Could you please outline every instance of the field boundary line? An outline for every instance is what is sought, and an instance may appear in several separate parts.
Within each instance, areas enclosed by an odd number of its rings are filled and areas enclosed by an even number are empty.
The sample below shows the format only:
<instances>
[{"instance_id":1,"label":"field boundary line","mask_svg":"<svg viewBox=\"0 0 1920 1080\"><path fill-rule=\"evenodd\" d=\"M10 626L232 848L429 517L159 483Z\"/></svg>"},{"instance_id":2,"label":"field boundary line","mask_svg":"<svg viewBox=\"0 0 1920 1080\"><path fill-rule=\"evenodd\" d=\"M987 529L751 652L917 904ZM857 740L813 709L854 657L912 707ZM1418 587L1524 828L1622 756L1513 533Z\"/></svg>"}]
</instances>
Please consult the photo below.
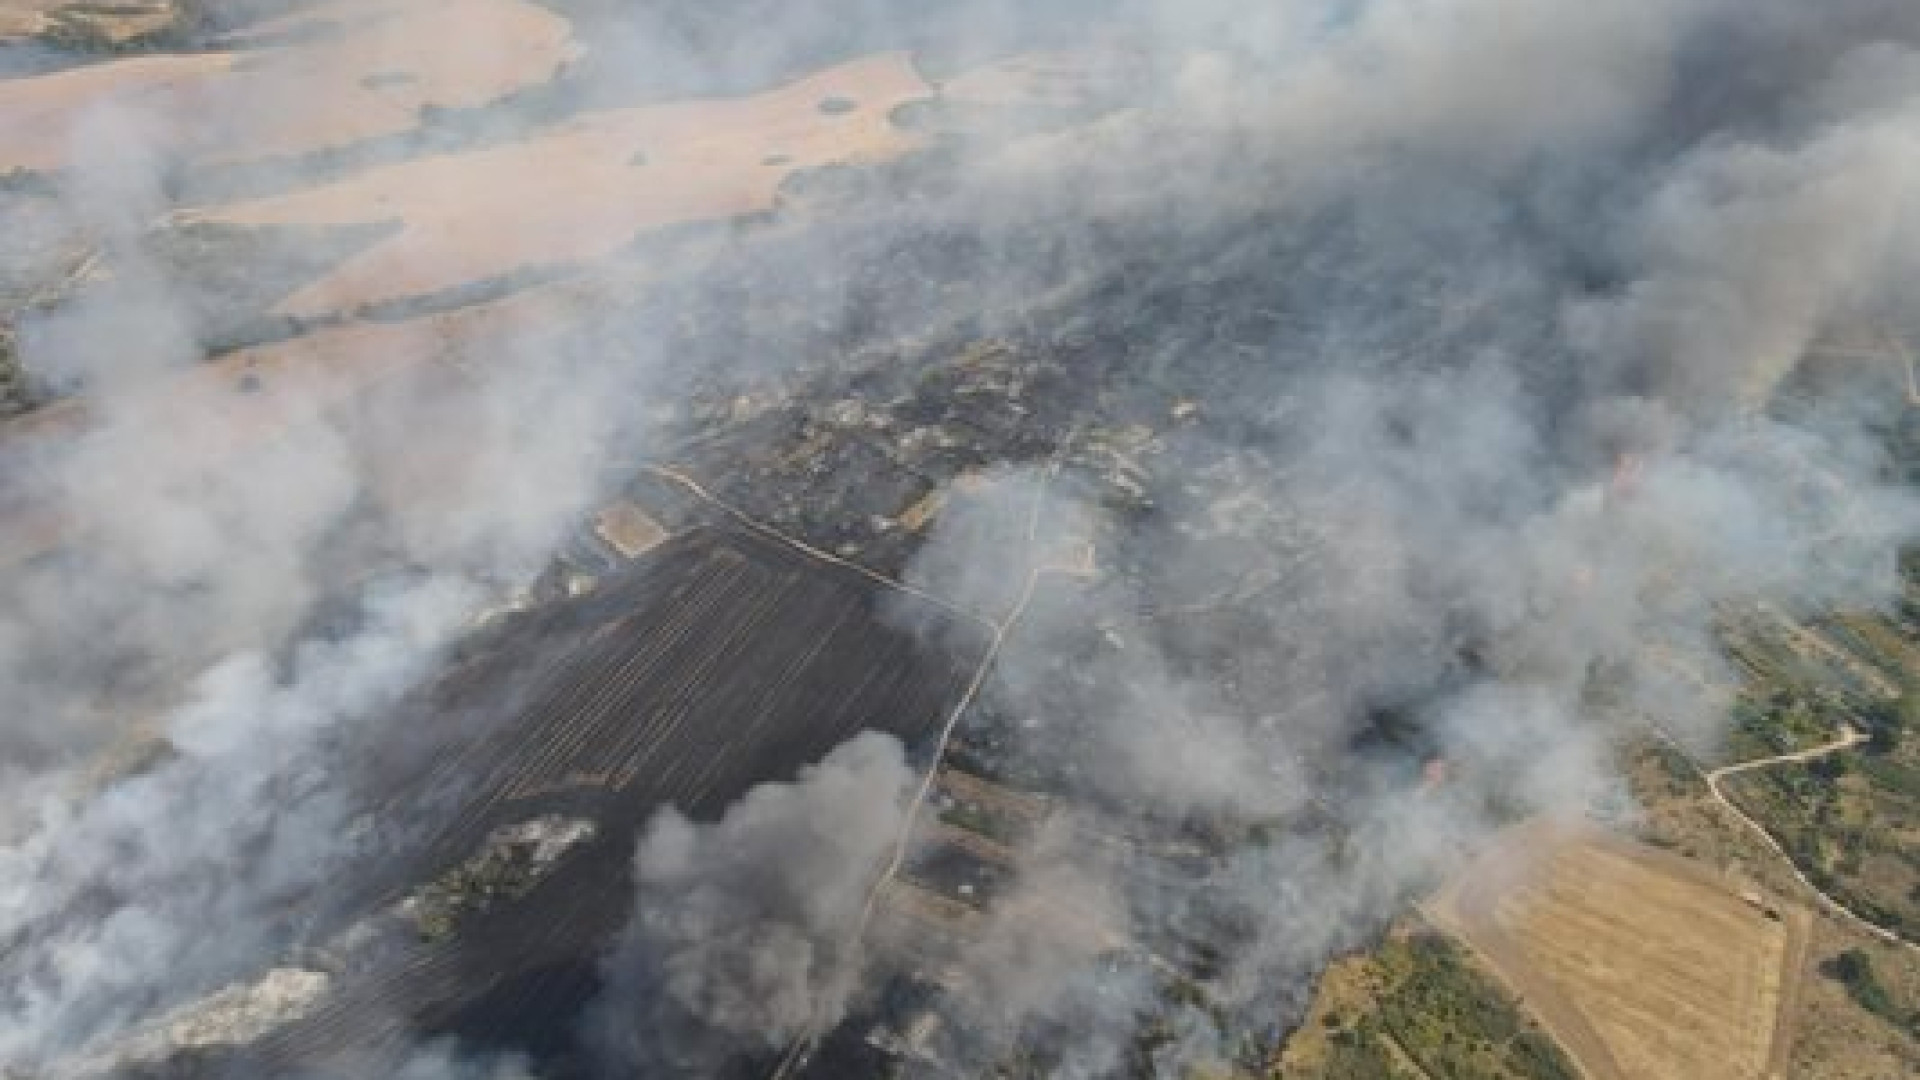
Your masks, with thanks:
<instances>
[{"instance_id":1,"label":"field boundary line","mask_svg":"<svg viewBox=\"0 0 1920 1080\"><path fill-rule=\"evenodd\" d=\"M642 470L673 483L697 498L720 510L755 533L792 548L814 559L855 573L888 589L916 597L990 630L997 628L998 624L986 616L924 589L911 585L866 566L822 549L754 517L745 511L714 494L697 481L674 467L648 463L641 466Z\"/></svg>"}]
</instances>

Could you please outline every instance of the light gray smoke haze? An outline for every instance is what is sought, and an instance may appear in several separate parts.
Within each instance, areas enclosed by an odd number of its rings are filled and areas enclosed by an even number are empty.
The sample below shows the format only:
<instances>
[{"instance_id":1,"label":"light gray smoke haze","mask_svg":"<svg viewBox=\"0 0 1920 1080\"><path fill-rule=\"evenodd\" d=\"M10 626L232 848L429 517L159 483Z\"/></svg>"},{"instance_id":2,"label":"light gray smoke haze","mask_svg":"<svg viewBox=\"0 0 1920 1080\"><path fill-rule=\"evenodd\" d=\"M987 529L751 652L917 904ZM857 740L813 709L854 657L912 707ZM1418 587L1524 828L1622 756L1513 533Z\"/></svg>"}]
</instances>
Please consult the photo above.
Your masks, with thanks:
<instances>
[{"instance_id":1,"label":"light gray smoke haze","mask_svg":"<svg viewBox=\"0 0 1920 1080\"><path fill-rule=\"evenodd\" d=\"M0 444L0 493L22 551L0 578L0 1074L110 1054L141 1023L285 960L296 902L411 828L372 812L356 768L417 732L398 702L433 674L476 613L532 579L628 464L656 449L658 418L698 396L788 389L837 362L835 331L907 359L969 335L1079 351L1086 375L1059 451L986 462L951 499L906 577L965 608L1001 618L1033 566L1046 568L962 729L1004 768L1084 805L1085 828L1139 827L1166 850L1132 862L1047 833L1020 850L1020 878L955 965L980 992L953 1004L970 1034L941 1052L983 1066L1038 1030L1055 1037L1059 1077L1115 1075L1164 972L1101 965L1105 932L1180 966L1208 954L1207 994L1238 1022L1294 1018L1326 957L1364 942L1467 844L1520 813L1573 814L1618 795L1613 750L1652 726L1708 748L1725 719L1662 655L1717 677L1716 609L1760 599L1798 612L1889 603L1898 549L1920 520L1877 435L1896 410L1863 371L1791 411L1765 408L1821 335L1908 319L1920 301L1920 7L1897 0L1374 0L909 4L791 3L565 4L582 56L559 91L517 86L512 39L460 53L516 91L497 107L363 147L371 161L501 145L588 108L770 88L836 60L901 47L943 79L1019 49L1092 44L1122 56L1114 106L1061 123L949 100L938 182L876 183L818 218L629 253L616 269L546 268L569 284L452 332L403 330L412 309L271 329L383 369L355 396L269 368L253 392L199 381L241 286L206 287L166 253L168 213L332 182L361 164L337 150L199 172L170 155L192 132L241 124L260 102L205 101L197 114L161 116L125 99L84 119L54 196L0 192L0 233L85 237L109 270L19 321L22 362L42 385L84 403L85 423L52 432L21 425ZM925 763L871 734L706 822L663 810L636 852L633 921L611 954L590 1024L614 1075L703 1075L848 1014L908 962L854 935ZM1141 467L1151 513L1116 508L1108 433L1080 429L1098 410L1154 427L1126 456ZM1163 1075L1236 1055L1235 1037L1194 1011L1149 1064ZM412 1048L399 1076L519 1076L534 1066L434 1043ZM1408 726L1452 779L1424 790L1375 741L1382 724ZM1181 837L1258 823L1271 837L1182 863ZM550 190L474 157L459 183L545 200ZM1102 929L1057 953L1041 908L1062 903ZM937 288L893 268L929 248L966 266ZM152 761L103 775L99 755L129 745ZM0 256L22 266L47 253L24 242Z\"/></svg>"}]
</instances>

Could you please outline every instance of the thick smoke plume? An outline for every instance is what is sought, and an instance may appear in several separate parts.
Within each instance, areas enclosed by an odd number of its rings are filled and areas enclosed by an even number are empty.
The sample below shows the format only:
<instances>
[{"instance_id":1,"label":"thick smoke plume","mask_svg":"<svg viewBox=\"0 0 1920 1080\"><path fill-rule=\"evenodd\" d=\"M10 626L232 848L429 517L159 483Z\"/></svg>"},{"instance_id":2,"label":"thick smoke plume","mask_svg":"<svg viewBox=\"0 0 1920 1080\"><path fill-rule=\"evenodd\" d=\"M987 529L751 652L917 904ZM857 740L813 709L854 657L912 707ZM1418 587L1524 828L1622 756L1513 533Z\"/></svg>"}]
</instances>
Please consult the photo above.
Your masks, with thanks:
<instances>
[{"instance_id":1,"label":"thick smoke plume","mask_svg":"<svg viewBox=\"0 0 1920 1080\"><path fill-rule=\"evenodd\" d=\"M612 1052L636 1067L708 1076L726 1060L707 1045L675 1043L679 1013L710 1032L710 1043L730 1051L741 1043L770 1051L817 1027L838 1022L859 986L862 961L858 936L871 882L896 844L917 779L897 739L871 732L844 744L792 782L761 785L710 825L698 825L670 808L655 818L635 856L636 908L630 928L608 963L614 993L598 1019Z\"/></svg>"}]
</instances>

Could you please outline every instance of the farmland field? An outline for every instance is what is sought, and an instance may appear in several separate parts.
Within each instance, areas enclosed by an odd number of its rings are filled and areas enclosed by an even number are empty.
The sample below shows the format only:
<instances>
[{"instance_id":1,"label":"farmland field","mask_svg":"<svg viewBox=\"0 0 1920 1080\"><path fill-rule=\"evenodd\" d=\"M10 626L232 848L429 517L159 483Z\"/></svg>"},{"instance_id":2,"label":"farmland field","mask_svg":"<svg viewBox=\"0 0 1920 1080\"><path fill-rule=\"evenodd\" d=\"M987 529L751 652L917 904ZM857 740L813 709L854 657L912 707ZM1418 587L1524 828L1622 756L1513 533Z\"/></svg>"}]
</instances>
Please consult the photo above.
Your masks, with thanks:
<instances>
[{"instance_id":1,"label":"farmland field","mask_svg":"<svg viewBox=\"0 0 1920 1080\"><path fill-rule=\"evenodd\" d=\"M444 881L500 830L540 819L590 821L595 827L538 880L517 882L505 900L467 904L456 919L382 956L311 1014L246 1050L247 1066L277 1070L380 1048L414 1030L463 1033L482 1043L525 1046L565 1067L573 1016L598 989L597 955L631 908L630 860L637 835L656 810L672 804L696 819L712 818L757 782L787 778L860 731L885 730L923 751L979 656L931 656L913 637L878 620L873 584L756 537L697 529L665 541L623 578L586 597L532 612L480 642L419 703L406 724L419 735L387 742L382 759L383 814L439 820L439 827L348 897L332 899L332 923L381 917L424 881ZM503 693L516 677L534 688L521 696Z\"/></svg>"},{"instance_id":2,"label":"farmland field","mask_svg":"<svg viewBox=\"0 0 1920 1080\"><path fill-rule=\"evenodd\" d=\"M333 0L280 27L256 27L272 42L272 31L299 32L298 42L251 51L156 54L75 67L11 81L0 94L0 124L10 136L0 148L0 170L56 171L72 164L74 127L110 123L122 138L204 115L210 102L233 102L218 124L191 125L165 142L166 150L209 161L257 160L310 154L413 130L423 109L477 107L550 79L576 50L568 23L538 5L520 0L411 0L401 4ZM438 47L422 51L408 43L431 37ZM452 23L462 27L460 35L443 32ZM115 114L103 122L103 107Z\"/></svg>"},{"instance_id":3,"label":"farmland field","mask_svg":"<svg viewBox=\"0 0 1920 1080\"><path fill-rule=\"evenodd\" d=\"M1802 909L1775 905L1758 894L1743 896L1697 864L1597 834L1556 835L1536 826L1487 854L1435 899L1435 913L1489 959L1591 1077L1685 1076L1703 1078L1749 1078L1775 1075L1789 1035L1780 1022L1802 963L1809 918Z\"/></svg>"}]
</instances>

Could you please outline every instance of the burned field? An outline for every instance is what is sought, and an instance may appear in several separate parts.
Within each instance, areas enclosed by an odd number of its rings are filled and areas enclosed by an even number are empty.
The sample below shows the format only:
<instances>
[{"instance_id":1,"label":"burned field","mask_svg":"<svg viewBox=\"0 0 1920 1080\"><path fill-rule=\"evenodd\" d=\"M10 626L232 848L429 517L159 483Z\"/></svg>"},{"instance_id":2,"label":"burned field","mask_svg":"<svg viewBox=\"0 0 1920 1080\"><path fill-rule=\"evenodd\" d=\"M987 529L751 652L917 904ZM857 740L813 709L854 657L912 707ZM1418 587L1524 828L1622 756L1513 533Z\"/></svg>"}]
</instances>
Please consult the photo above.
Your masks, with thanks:
<instances>
[{"instance_id":1,"label":"burned field","mask_svg":"<svg viewBox=\"0 0 1920 1080\"><path fill-rule=\"evenodd\" d=\"M657 810L673 805L695 820L710 819L758 782L787 778L860 731L886 731L922 754L980 659L963 635L942 635L956 650L941 656L880 618L876 584L751 534L702 528L676 536L591 594L521 613L471 639L444 677L401 715L382 747L381 774L368 784L381 821L435 821L329 903L297 961L332 975L335 990L311 1013L220 1061L191 1062L192 1069L278 1075L369 1060L422 1034L459 1034L476 1044L530 1051L564 1075L578 1031L577 1014L598 993L600 957L631 911L635 840Z\"/></svg>"},{"instance_id":2,"label":"burned field","mask_svg":"<svg viewBox=\"0 0 1920 1080\"><path fill-rule=\"evenodd\" d=\"M240 155L207 141L166 219L137 240L192 325L179 349L236 450L269 443L291 401L320 408L317 489L341 504L290 523L281 562L176 557L212 587L307 574L314 590L258 654L272 674L216 699L130 773L189 827L137 828L104 810L74 835L109 871L67 870L62 828L47 830L48 912L0 924L0 953L27 941L19 987L64 964L65 923L163 922L170 933L124 982L79 974L19 1052L31 1065L85 1053L135 1075L414 1076L412 1060L525 1064L549 1080L596 1076L963 1076L1262 1076L1327 958L1371 944L1479 833L1535 811L1582 809L1605 764L1580 752L1636 725L1644 628L1692 628L1704 608L1673 577L1727 559L1707 535L1748 530L1803 564L1804 530L1670 518L1704 488L1774 517L1794 511L1754 446L1729 447L1716 400L1756 380L1726 364L1672 379L1638 341L1642 285L1697 270L1615 250L1622 223L1563 211L1620 188L1613 148L1535 191L1536 177L1451 168L1242 137L1277 118L1232 104L1262 73L1248 58L1197 56L1165 90L1107 102L1101 83L1157 82L1151 58L1120 49L1107 70L1044 51L988 64L992 42L907 57L919 25L867 32L833 18L833 32L754 58L736 101L662 102L632 83L677 75L612 51L564 72L538 47L482 85L339 45L359 88ZM1636 1005L1541 940L1599 934L1578 886L1545 897L1540 934L1511 948L1604 1026ZM205 745L264 713L252 696L315 702L298 747ZM295 653L351 643L411 665L369 672L364 707ZM1714 1012L1722 1059L1764 1058L1771 1029L1743 1004ZM190 536L285 514L276 472ZM436 627L387 635L380 604L424 581ZM765 5L722 3L678 30L702 53ZM141 539L131 583L171 595L175 553ZM447 644L477 587L515 589L513 602ZM114 299L82 251L64 278L74 307ZM1766 565L1700 586L1710 598L1800 578ZM224 459L162 469L190 509ZM547 24L599 0L484 4ZM333 117L364 92L394 92L408 115ZM811 788L852 747L861 784ZM75 940L103 971L119 942L98 932ZM247 87L250 74L219 69L194 84ZM1413 955L1406 970L1451 972L1438 952ZM165 638L198 638L169 604Z\"/></svg>"},{"instance_id":3,"label":"burned field","mask_svg":"<svg viewBox=\"0 0 1920 1080\"><path fill-rule=\"evenodd\" d=\"M621 492L631 512L597 517L606 550L577 535L539 590L543 602L469 638L440 679L348 766L381 829L405 832L388 856L307 922L292 962L331 974L334 990L314 1010L191 1076L231 1063L241 1076L341 1067L442 1034L473 1048L531 1051L546 1076L584 1075L579 1016L601 992L601 956L632 911L634 845L652 814L666 805L710 821L761 781L782 780L863 730L889 731L923 752L987 645L978 625L922 600L892 598L959 632L907 634L876 614L885 587L739 523L752 521L884 574L915 571L929 535L964 515L997 473L1044 472L1050 498L1087 508L1097 525L1052 547L1021 536L1026 503L984 532L1008 572L977 596L933 580L930 589L990 618L1008 609L1024 564L1041 569L1028 622L1006 634L1014 683L991 684L955 734L946 781L914 831L922 846L883 891L870 943L899 963L876 1004L823 1031L804 1075L860 1076L870 1055L941 1069L1006 1064L1010 1045L1109 1041L1144 1059L1166 1038L1162 1017L1184 1012L1243 1066L1258 1062L1297 1003L1248 986L1303 986L1323 957L1317 947L1241 962L1267 928L1267 893L1245 888L1251 866L1334 883L1368 822L1341 812L1357 791L1398 793L1434 753L1418 705L1483 667L1477 630L1417 619L1350 627L1331 617L1345 600L1316 582L1379 580L1349 531L1378 526L1295 463L1311 454L1312 364L1246 362L1265 348L1306 355L1353 328L1313 316L1315 300L1361 287L1332 257L1350 246L1337 219L1309 242L1281 229L1183 238L1177 269L1138 254L1146 236L1111 240L1121 269L1041 296L1013 314L907 332L880 314L814 322L815 292L891 272L928 297L995 261L931 227L846 281L774 275L686 303L671 287L639 304L675 312L672 352L710 374L660 414L640 472ZM992 984L960 962L987 939L1053 945L1076 987L1128 986L1113 1014L1003 1028L992 1014ZM1467 309L1435 327L1388 340L1420 374L1462 341L1519 349L1529 338ZM1416 456L1445 395L1409 375L1411 390L1370 424L1387 452ZM1043 797L1073 809L1058 816L1075 876L1059 882L1029 852L1032 824L1006 806ZM775 226L745 245L775 264L812 250ZM1388 880L1369 916L1353 920L1349 945L1377 929L1410 882ZM1344 719L1361 708L1390 716L1354 737ZM1265 274L1282 263L1300 268L1289 289L1270 287ZM759 371L736 358L775 351L789 362ZM1165 743L1170 708L1187 738ZM954 775L995 785L954 793ZM1415 306L1433 282L1410 274ZM1240 996L1196 989L1234 980Z\"/></svg>"}]
</instances>

